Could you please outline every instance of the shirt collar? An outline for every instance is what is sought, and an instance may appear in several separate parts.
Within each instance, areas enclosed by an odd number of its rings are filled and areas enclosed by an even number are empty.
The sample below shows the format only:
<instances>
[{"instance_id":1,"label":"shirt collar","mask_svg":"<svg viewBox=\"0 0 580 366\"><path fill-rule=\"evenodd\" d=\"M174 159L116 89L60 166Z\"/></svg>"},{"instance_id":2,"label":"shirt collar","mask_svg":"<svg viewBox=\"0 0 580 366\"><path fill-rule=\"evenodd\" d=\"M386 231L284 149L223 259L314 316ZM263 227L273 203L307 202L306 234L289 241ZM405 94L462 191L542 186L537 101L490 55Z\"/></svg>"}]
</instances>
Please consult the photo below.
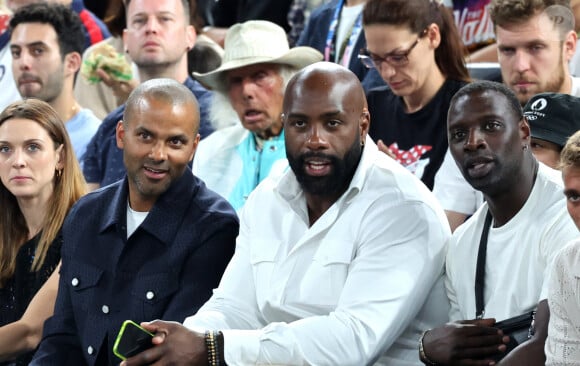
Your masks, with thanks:
<instances>
[{"instance_id":1,"label":"shirt collar","mask_svg":"<svg viewBox=\"0 0 580 366\"><path fill-rule=\"evenodd\" d=\"M341 206L345 204L350 204L351 202L363 188L369 169L373 165L376 155L379 151L376 145L367 134L361 159L347 190L343 194L335 203ZM289 168L286 173L281 177L279 182L275 189L282 199L288 202L289 206L296 207L297 205L304 206L304 197L302 189L296 179L294 172Z\"/></svg>"},{"instance_id":2,"label":"shirt collar","mask_svg":"<svg viewBox=\"0 0 580 366\"><path fill-rule=\"evenodd\" d=\"M179 230L182 219L185 217L191 203L192 199L198 192L201 182L198 178L194 177L187 168L184 173L180 178L173 182L167 191L161 195L140 227L166 244L172 243ZM126 235L126 229L121 227L126 227L126 220L128 196L128 179L126 175L123 180L111 186L110 189L114 190L113 196L111 200L111 204L106 211L100 229L101 232L106 230L112 226L116 226L117 230L123 231L122 235Z\"/></svg>"}]
</instances>

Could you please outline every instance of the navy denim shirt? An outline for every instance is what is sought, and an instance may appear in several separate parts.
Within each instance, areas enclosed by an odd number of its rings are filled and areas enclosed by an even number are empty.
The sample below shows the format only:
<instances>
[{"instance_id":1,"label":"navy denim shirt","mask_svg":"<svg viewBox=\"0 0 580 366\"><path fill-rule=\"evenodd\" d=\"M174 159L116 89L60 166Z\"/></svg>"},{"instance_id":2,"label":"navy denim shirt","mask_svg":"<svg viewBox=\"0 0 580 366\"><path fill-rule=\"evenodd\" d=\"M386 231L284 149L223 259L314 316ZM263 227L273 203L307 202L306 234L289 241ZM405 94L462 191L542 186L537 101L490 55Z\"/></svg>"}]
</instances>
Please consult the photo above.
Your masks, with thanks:
<instances>
[{"instance_id":1,"label":"navy denim shirt","mask_svg":"<svg viewBox=\"0 0 580 366\"><path fill-rule=\"evenodd\" d=\"M88 183L99 183L101 187L105 186L118 181L125 176L126 170L123 161L123 151L117 147L116 138L116 127L118 122L123 119L123 115L125 108L125 104L123 104L108 115L102 122L97 131L87 146L87 149L83 157L83 173ZM196 81L188 77L184 84L190 89L197 99L200 110L200 127L199 132L202 139L212 133L213 129L209 120L209 110L212 93L203 87Z\"/></svg>"},{"instance_id":2,"label":"navy denim shirt","mask_svg":"<svg viewBox=\"0 0 580 366\"><path fill-rule=\"evenodd\" d=\"M42 341L31 365L117 365L120 361L112 352L114 341L123 321L129 319L139 322L160 319L182 322L186 317L193 314L208 300L233 254L239 225L235 212L225 200L207 188L202 181L187 171L158 200L143 222L127 240L126 217L128 197L127 179L86 195L72 208L63 225L62 263L58 293L54 315L46 321Z\"/></svg>"}]
</instances>

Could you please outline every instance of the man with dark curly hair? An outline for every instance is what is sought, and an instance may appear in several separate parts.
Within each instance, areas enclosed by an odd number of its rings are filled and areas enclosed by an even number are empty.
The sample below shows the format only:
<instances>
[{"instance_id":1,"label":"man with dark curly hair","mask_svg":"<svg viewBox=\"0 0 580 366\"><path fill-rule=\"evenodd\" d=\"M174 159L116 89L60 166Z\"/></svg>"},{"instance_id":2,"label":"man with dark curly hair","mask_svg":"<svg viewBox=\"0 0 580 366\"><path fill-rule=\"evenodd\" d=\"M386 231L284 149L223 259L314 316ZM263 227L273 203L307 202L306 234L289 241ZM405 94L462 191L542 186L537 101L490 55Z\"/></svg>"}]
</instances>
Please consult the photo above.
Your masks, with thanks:
<instances>
[{"instance_id":1,"label":"man with dark curly hair","mask_svg":"<svg viewBox=\"0 0 580 366\"><path fill-rule=\"evenodd\" d=\"M64 122L68 133L71 139L76 157L80 161L86 150L87 145L99 127L100 121L90 109L80 107L73 94L74 81L82 63L81 56L84 45L83 27L80 17L69 7L61 4L41 2L22 7L15 12L10 22L10 51L12 55L12 73L15 84L22 98L37 98L50 104Z\"/></svg>"}]
</instances>

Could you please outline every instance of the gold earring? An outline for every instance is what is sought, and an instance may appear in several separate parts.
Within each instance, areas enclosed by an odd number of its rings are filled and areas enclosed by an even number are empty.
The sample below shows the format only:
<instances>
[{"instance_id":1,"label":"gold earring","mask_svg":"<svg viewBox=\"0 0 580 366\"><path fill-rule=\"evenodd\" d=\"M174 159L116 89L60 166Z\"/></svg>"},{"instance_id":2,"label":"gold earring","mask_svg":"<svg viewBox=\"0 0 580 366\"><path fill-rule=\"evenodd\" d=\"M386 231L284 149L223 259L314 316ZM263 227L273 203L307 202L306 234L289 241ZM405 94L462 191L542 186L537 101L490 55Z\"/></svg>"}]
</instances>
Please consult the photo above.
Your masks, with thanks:
<instances>
[{"instance_id":1,"label":"gold earring","mask_svg":"<svg viewBox=\"0 0 580 366\"><path fill-rule=\"evenodd\" d=\"M61 177L62 173L62 169L60 170L57 169L56 172L56 177L59 178Z\"/></svg>"}]
</instances>

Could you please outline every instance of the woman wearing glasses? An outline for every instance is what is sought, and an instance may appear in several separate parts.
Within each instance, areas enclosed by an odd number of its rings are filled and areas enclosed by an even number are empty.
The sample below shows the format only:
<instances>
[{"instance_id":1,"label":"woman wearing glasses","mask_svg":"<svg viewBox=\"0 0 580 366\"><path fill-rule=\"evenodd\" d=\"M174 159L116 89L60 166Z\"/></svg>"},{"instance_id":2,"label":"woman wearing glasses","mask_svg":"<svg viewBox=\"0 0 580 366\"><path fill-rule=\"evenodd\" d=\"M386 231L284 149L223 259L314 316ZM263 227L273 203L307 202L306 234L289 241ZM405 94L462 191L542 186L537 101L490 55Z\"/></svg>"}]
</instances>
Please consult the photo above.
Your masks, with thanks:
<instances>
[{"instance_id":1,"label":"woman wearing glasses","mask_svg":"<svg viewBox=\"0 0 580 366\"><path fill-rule=\"evenodd\" d=\"M380 149L394 158L413 172L432 190L434 177L442 162L447 148L446 121L450 98L469 81L469 75L464 62L465 50L454 23L452 15L447 8L435 1L423 0L369 0L363 11L363 25L368 47L362 50L359 57L365 66L377 69L387 86L372 89L367 95L371 120L369 134L378 144Z\"/></svg>"}]
</instances>

